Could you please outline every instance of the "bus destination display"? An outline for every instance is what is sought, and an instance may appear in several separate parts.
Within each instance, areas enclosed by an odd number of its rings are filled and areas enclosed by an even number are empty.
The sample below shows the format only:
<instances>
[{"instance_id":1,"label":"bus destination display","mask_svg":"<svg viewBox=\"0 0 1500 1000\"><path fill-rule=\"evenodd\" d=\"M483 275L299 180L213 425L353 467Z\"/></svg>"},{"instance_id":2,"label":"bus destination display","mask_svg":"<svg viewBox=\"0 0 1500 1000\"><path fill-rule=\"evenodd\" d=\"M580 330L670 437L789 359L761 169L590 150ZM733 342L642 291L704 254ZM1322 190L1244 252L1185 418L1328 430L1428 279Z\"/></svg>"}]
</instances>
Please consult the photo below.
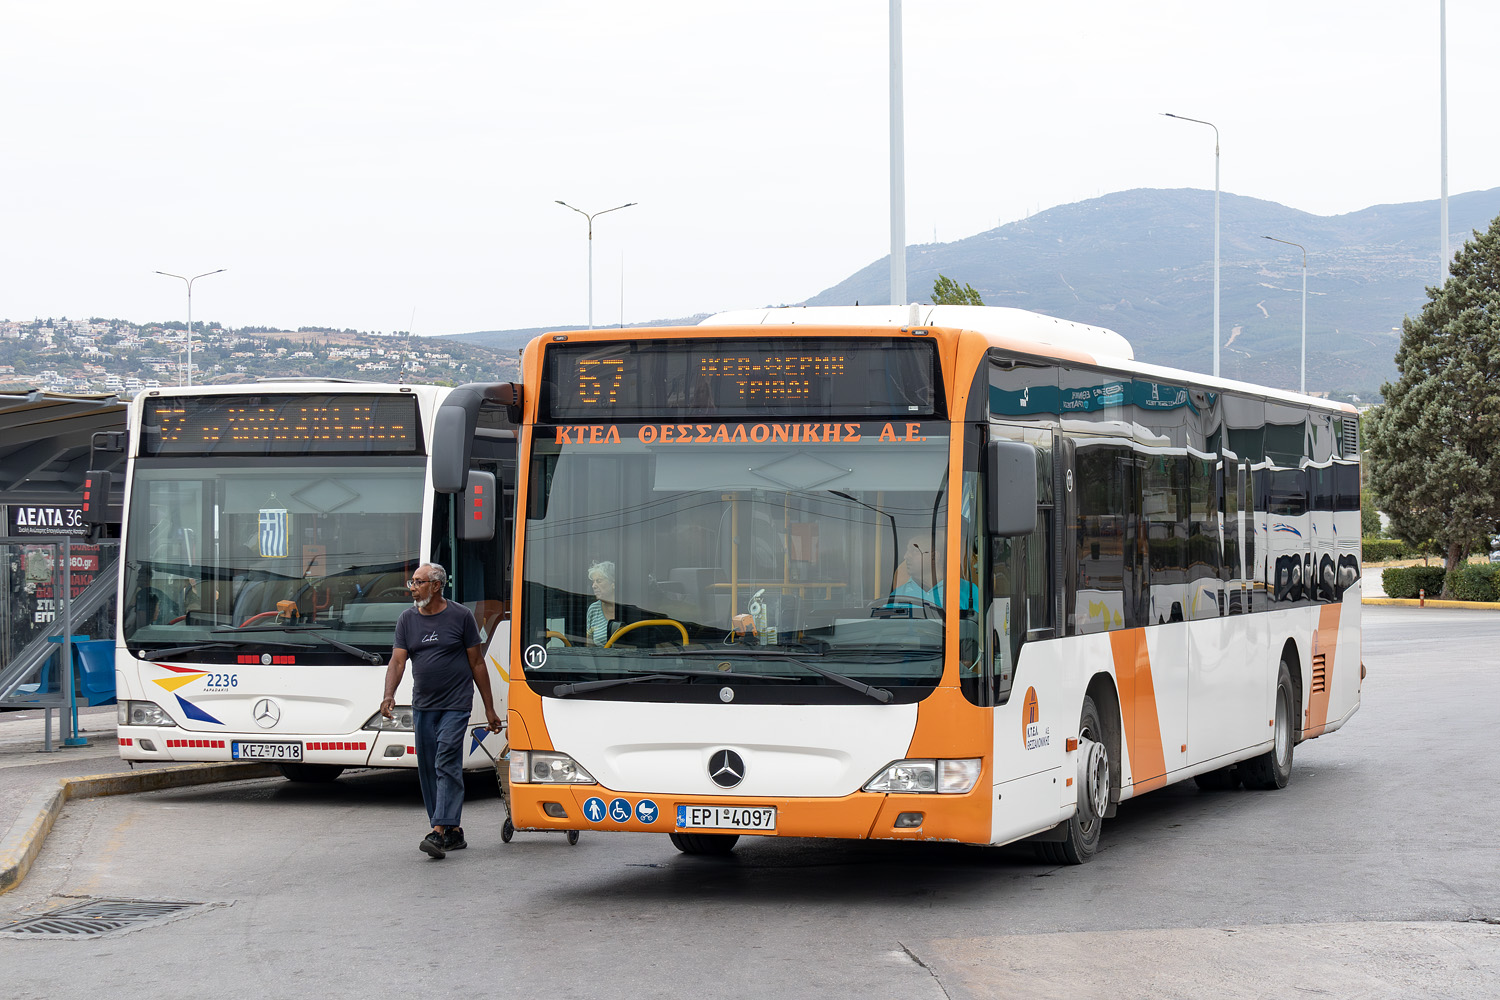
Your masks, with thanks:
<instances>
[{"instance_id":1,"label":"bus destination display","mask_svg":"<svg viewBox=\"0 0 1500 1000\"><path fill-rule=\"evenodd\" d=\"M767 340L688 340L549 345L544 404L552 420L632 419L681 415L737 417L824 415L906 417L934 416L937 394L934 345L925 341L845 338Z\"/></svg>"},{"instance_id":2,"label":"bus destination display","mask_svg":"<svg viewBox=\"0 0 1500 1000\"><path fill-rule=\"evenodd\" d=\"M141 455L357 455L378 454L411 455L420 453L416 398L412 395L376 394L330 396L325 394L177 397L146 402L140 449Z\"/></svg>"}]
</instances>

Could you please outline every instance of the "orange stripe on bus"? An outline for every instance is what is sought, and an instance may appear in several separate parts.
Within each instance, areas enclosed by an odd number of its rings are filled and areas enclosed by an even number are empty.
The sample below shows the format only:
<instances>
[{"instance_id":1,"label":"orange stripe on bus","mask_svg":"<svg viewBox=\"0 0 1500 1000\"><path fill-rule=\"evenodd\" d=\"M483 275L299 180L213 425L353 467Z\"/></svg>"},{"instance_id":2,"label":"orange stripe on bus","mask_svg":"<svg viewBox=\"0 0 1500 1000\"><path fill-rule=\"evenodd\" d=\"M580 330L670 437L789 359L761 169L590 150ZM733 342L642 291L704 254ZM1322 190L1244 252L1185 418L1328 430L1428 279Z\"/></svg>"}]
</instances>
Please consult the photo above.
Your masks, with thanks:
<instances>
[{"instance_id":1,"label":"orange stripe on bus","mask_svg":"<svg viewBox=\"0 0 1500 1000\"><path fill-rule=\"evenodd\" d=\"M1315 637L1312 669L1307 673L1308 703L1303 731L1304 739L1322 735L1328 722L1329 699L1335 663L1342 606L1335 603L1321 605L1318 627Z\"/></svg>"},{"instance_id":2,"label":"orange stripe on bus","mask_svg":"<svg viewBox=\"0 0 1500 1000\"><path fill-rule=\"evenodd\" d=\"M1141 628L1109 632L1121 703L1121 714L1130 759L1134 792L1139 793L1166 785L1165 758L1145 633Z\"/></svg>"}]
</instances>

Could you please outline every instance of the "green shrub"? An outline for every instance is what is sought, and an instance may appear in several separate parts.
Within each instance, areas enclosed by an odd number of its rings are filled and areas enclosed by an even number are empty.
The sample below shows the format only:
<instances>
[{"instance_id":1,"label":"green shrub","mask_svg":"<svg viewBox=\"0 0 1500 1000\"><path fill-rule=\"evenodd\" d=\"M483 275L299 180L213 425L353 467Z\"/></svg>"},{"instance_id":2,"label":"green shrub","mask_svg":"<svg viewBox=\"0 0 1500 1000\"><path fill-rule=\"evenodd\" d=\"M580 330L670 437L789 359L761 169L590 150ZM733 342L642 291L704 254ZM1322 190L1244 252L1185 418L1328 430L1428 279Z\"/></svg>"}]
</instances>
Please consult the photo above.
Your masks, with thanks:
<instances>
[{"instance_id":1,"label":"green shrub","mask_svg":"<svg viewBox=\"0 0 1500 1000\"><path fill-rule=\"evenodd\" d=\"M1382 530L1379 513L1376 508L1374 499L1368 490L1361 490L1360 495L1361 501L1362 535L1369 537L1380 535Z\"/></svg>"},{"instance_id":2,"label":"green shrub","mask_svg":"<svg viewBox=\"0 0 1500 1000\"><path fill-rule=\"evenodd\" d=\"M1366 536L1362 541L1363 558L1367 562L1379 562L1397 559L1413 558L1411 551L1405 543L1400 540Z\"/></svg>"},{"instance_id":3,"label":"green shrub","mask_svg":"<svg viewBox=\"0 0 1500 1000\"><path fill-rule=\"evenodd\" d=\"M1419 591L1425 590L1426 597L1436 599L1441 592L1445 572L1442 566L1413 566L1388 568L1382 572L1382 586L1387 596L1393 598L1415 599L1419 597Z\"/></svg>"},{"instance_id":4,"label":"green shrub","mask_svg":"<svg viewBox=\"0 0 1500 1000\"><path fill-rule=\"evenodd\" d=\"M1500 565L1490 564L1463 564L1454 570L1450 582L1453 599L1465 601L1493 602L1500 598L1497 588L1497 573L1500 573Z\"/></svg>"}]
</instances>

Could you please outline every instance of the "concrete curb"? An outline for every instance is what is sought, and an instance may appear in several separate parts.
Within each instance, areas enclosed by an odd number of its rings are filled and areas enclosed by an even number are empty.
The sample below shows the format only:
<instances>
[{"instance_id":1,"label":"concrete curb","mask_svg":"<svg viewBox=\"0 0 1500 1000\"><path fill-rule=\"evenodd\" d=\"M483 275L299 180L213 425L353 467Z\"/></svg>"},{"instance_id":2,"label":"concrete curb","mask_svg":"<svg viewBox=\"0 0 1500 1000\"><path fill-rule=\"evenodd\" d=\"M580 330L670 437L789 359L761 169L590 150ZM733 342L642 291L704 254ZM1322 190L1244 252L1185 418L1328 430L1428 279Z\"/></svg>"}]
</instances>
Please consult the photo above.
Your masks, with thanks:
<instances>
[{"instance_id":1,"label":"concrete curb","mask_svg":"<svg viewBox=\"0 0 1500 1000\"><path fill-rule=\"evenodd\" d=\"M1500 610L1500 602L1481 602L1427 599L1423 601L1416 599L1376 598L1362 598L1362 603L1368 605L1415 607L1426 607L1476 610Z\"/></svg>"},{"instance_id":2,"label":"concrete curb","mask_svg":"<svg viewBox=\"0 0 1500 1000\"><path fill-rule=\"evenodd\" d=\"M202 763L117 774L104 774L59 780L55 786L44 787L35 793L0 844L0 895L13 889L24 879L66 802L71 799L134 793L177 787L277 776L281 773L275 765L248 763Z\"/></svg>"}]
</instances>

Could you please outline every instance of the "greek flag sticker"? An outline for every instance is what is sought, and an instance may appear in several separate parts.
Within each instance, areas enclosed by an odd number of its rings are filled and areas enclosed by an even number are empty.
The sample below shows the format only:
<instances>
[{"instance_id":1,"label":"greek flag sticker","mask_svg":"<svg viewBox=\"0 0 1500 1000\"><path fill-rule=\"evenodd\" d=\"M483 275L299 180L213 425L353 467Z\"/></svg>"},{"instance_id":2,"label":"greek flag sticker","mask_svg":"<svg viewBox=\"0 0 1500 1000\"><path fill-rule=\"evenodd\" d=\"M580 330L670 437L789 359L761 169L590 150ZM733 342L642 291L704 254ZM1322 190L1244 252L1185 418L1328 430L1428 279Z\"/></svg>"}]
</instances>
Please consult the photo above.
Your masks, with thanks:
<instances>
[{"instance_id":1,"label":"greek flag sticker","mask_svg":"<svg viewBox=\"0 0 1500 1000\"><path fill-rule=\"evenodd\" d=\"M288 521L288 509L270 509L262 508L259 512L259 522L260 556L268 558L284 558L289 556Z\"/></svg>"}]
</instances>

